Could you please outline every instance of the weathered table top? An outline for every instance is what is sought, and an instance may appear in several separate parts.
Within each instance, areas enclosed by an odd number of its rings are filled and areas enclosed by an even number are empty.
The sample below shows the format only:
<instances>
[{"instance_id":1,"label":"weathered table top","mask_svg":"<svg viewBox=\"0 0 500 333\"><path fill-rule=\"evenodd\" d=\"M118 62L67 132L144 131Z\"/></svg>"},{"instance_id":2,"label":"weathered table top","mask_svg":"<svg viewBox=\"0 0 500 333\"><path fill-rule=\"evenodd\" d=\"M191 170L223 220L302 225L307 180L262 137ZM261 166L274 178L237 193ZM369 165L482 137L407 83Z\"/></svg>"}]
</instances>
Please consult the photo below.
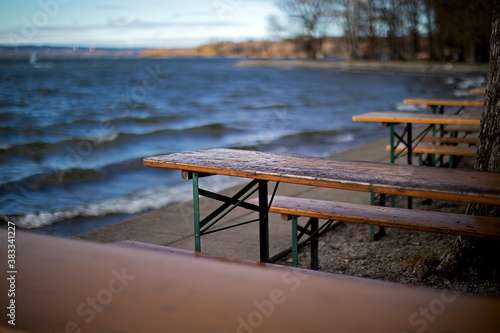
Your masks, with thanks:
<instances>
[{"instance_id":1,"label":"weathered table top","mask_svg":"<svg viewBox=\"0 0 500 333\"><path fill-rule=\"evenodd\" d=\"M145 158L143 164L147 166L257 179L324 187L436 199L493 204L500 205L500 173L494 173L474 171L382 163L344 160L230 149L211 149L198 151L171 154Z\"/></svg>"},{"instance_id":2,"label":"weathered table top","mask_svg":"<svg viewBox=\"0 0 500 333\"><path fill-rule=\"evenodd\" d=\"M371 112L351 117L353 121L373 122L390 123L407 123L430 124L457 125L480 125L481 118L477 115L465 114L456 115L452 114L432 114L420 113L398 112Z\"/></svg>"},{"instance_id":3,"label":"weathered table top","mask_svg":"<svg viewBox=\"0 0 500 333\"><path fill-rule=\"evenodd\" d=\"M479 107L484 105L483 101L475 100L448 99L430 99L423 98L419 99L404 99L404 104L422 105L433 106L477 106Z\"/></svg>"},{"instance_id":4,"label":"weathered table top","mask_svg":"<svg viewBox=\"0 0 500 333\"><path fill-rule=\"evenodd\" d=\"M33 332L244 332L381 332L412 332L425 326L426 332L495 332L500 326L500 300L426 288L420 288L378 281L302 271L241 264L187 256L132 249L117 246L18 232L16 236L17 262L18 273L15 280L16 330ZM2 278L2 304L8 304L9 281ZM1 239L7 239L7 233L4 229L0 234Z\"/></svg>"}]
</instances>

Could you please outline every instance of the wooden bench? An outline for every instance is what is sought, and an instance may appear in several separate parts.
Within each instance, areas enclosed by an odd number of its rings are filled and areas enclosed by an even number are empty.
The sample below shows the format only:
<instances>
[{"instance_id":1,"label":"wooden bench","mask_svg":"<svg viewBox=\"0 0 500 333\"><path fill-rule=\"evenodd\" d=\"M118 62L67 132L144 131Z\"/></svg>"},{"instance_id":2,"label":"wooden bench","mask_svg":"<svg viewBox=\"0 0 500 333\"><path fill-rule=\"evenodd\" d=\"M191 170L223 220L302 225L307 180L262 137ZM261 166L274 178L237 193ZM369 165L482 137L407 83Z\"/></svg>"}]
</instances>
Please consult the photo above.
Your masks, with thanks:
<instances>
[{"instance_id":1,"label":"wooden bench","mask_svg":"<svg viewBox=\"0 0 500 333\"><path fill-rule=\"evenodd\" d=\"M427 165L434 166L438 162L442 165L444 164L443 155L449 155L449 167L452 168L456 166L456 156L469 156L473 157L476 156L477 150L477 146L462 146L443 144L424 143L420 142L412 150L412 154L419 155L419 165ZM403 152L407 151L407 147L403 144L399 144L394 149L395 152ZM391 147L389 145L385 147L387 151L391 151ZM434 155L442 155L436 160L434 159ZM423 159L423 154L428 154L427 159Z\"/></svg>"},{"instance_id":2,"label":"wooden bench","mask_svg":"<svg viewBox=\"0 0 500 333\"><path fill-rule=\"evenodd\" d=\"M445 155L468 156L476 156L477 147L473 146L464 146L442 145L434 145L431 143L420 143L412 149L412 153L417 154L438 154ZM407 150L406 146L400 144L394 148L396 152L402 152ZM391 147L386 145L386 150L390 151Z\"/></svg>"},{"instance_id":3,"label":"wooden bench","mask_svg":"<svg viewBox=\"0 0 500 333\"><path fill-rule=\"evenodd\" d=\"M128 240L111 243L110 245L140 250L143 250L167 254L173 254L177 255L216 261L223 262L247 265L249 266L266 267L274 269L284 269L299 273L305 272L305 269L274 264L236 258L223 257L201 252L197 252L183 249L160 245ZM307 270L308 274L328 275L330 273L316 271L314 272ZM347 278L359 279L356 277L348 276Z\"/></svg>"},{"instance_id":4,"label":"wooden bench","mask_svg":"<svg viewBox=\"0 0 500 333\"><path fill-rule=\"evenodd\" d=\"M477 133L480 131L480 127L476 125L449 125L444 127L443 131L445 132L443 133L455 133L459 132L468 133Z\"/></svg>"},{"instance_id":5,"label":"wooden bench","mask_svg":"<svg viewBox=\"0 0 500 333\"><path fill-rule=\"evenodd\" d=\"M500 299L358 278L354 279L339 275L313 273L302 270L278 269L224 262L168 253L155 253L108 245L18 231L16 235L15 318L15 329L27 332L193 332L319 332L336 331L346 333L371 332L375 333L413 331L424 326L417 321L424 321L427 332L495 332L500 326ZM9 281L4 278L2 303L9 305ZM1 239L7 239L7 230L0 230ZM432 320L426 320L424 315L432 315ZM5 320L2 326L9 326Z\"/></svg>"},{"instance_id":6,"label":"wooden bench","mask_svg":"<svg viewBox=\"0 0 500 333\"><path fill-rule=\"evenodd\" d=\"M482 89L479 88L475 89L471 89L470 92L472 94L484 94L486 93L486 89Z\"/></svg>"},{"instance_id":7,"label":"wooden bench","mask_svg":"<svg viewBox=\"0 0 500 333\"><path fill-rule=\"evenodd\" d=\"M366 224L374 226L389 227L430 232L479 237L500 238L500 218L485 217L468 215L387 207L368 205L337 202L313 199L275 196L268 211L281 214L288 220L292 220L292 247L293 265L297 266L297 242L297 217L303 217ZM317 238L312 238L311 242L317 242ZM249 202L256 202L254 198ZM318 258L311 257L312 261Z\"/></svg>"},{"instance_id":8,"label":"wooden bench","mask_svg":"<svg viewBox=\"0 0 500 333\"><path fill-rule=\"evenodd\" d=\"M462 144L477 145L479 139L475 138L470 138L464 137L460 138L456 137L425 137L420 141L424 142L428 142L444 144Z\"/></svg>"}]
</instances>

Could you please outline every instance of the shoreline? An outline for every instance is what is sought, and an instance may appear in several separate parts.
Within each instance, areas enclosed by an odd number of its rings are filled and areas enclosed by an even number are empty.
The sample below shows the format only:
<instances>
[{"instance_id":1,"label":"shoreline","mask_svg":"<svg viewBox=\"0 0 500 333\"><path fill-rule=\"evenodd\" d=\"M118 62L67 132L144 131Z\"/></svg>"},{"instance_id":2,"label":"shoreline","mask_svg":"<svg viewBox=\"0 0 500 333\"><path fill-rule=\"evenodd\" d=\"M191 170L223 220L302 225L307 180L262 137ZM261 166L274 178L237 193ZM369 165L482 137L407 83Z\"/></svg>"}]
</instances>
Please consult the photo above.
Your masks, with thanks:
<instances>
[{"instance_id":1,"label":"shoreline","mask_svg":"<svg viewBox=\"0 0 500 333\"><path fill-rule=\"evenodd\" d=\"M437 75L458 74L456 73L467 74L486 74L488 70L488 64L475 64L453 63L406 61L351 61L329 60L308 60L298 59L294 60L284 59L241 59L235 65L235 67L255 67L264 68L287 69L326 70L348 71L359 72L375 72L395 74L414 74Z\"/></svg>"}]
</instances>

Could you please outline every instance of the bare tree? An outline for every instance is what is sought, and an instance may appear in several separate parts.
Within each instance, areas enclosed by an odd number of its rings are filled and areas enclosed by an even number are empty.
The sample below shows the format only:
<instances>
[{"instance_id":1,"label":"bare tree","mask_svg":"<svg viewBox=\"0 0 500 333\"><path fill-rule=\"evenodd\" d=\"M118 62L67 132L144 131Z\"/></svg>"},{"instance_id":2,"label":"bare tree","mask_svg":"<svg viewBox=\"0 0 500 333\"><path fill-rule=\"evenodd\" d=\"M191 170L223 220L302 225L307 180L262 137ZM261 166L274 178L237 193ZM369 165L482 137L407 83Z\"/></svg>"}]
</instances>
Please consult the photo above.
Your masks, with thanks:
<instances>
[{"instance_id":1,"label":"bare tree","mask_svg":"<svg viewBox=\"0 0 500 333\"><path fill-rule=\"evenodd\" d=\"M416 57L420 52L420 32L421 20L423 12L423 4L421 0L404 0L402 3L403 13L407 31L406 33L411 39L411 49L412 57Z\"/></svg>"},{"instance_id":2,"label":"bare tree","mask_svg":"<svg viewBox=\"0 0 500 333\"><path fill-rule=\"evenodd\" d=\"M326 35L326 30L327 22L330 17L332 0L277 0L276 5L289 17L290 23L290 28L304 50L307 54L309 59L315 59L324 39Z\"/></svg>"},{"instance_id":3,"label":"bare tree","mask_svg":"<svg viewBox=\"0 0 500 333\"><path fill-rule=\"evenodd\" d=\"M360 40L361 30L361 17L360 0L340 0L342 14L341 14L343 26L344 36L345 37L348 50L349 59L357 59L358 57L357 50L358 52L358 44Z\"/></svg>"},{"instance_id":4,"label":"bare tree","mask_svg":"<svg viewBox=\"0 0 500 333\"><path fill-rule=\"evenodd\" d=\"M500 0L494 0L493 11L493 17L491 27L492 31L490 39L490 58L485 103L483 110L476 162L476 169L480 171L500 172L500 49ZM497 257L500 252L500 240L481 239L469 237L459 237L443 258L437 267L437 272L447 278L464 280L472 282L478 282L486 280L500 282L500 262ZM468 214L500 217L500 206L471 205L468 208Z\"/></svg>"}]
</instances>

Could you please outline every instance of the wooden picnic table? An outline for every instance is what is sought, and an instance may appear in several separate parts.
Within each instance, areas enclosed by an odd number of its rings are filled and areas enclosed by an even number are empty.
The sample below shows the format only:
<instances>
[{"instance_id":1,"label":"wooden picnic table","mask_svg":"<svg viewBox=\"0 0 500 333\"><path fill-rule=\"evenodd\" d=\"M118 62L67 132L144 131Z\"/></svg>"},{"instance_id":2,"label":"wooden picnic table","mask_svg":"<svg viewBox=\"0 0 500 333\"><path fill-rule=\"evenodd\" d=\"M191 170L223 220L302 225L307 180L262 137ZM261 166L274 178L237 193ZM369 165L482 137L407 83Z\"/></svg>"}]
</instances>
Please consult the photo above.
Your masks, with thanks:
<instances>
[{"instance_id":1,"label":"wooden picnic table","mask_svg":"<svg viewBox=\"0 0 500 333\"><path fill-rule=\"evenodd\" d=\"M2 278L2 305L9 306L9 299L15 299L15 327L8 324L10 309L4 309L3 329L14 328L16 332L121 332L125 333L148 332L327 332L331 331L349 333L374 332L412 332L421 328L430 333L445 332L496 332L500 326L500 300L494 298L351 277L287 268L275 268L260 264L251 265L172 253L153 252L18 231L16 235L17 272L15 276L15 298L8 296L9 280ZM0 239L7 240L7 230L0 230ZM2 260L7 263L7 251L3 250Z\"/></svg>"},{"instance_id":2,"label":"wooden picnic table","mask_svg":"<svg viewBox=\"0 0 500 333\"><path fill-rule=\"evenodd\" d=\"M405 146L408 164L412 165L412 152L414 147L414 143L419 141L432 129L434 125L468 125L479 126L481 119L480 115L468 114L462 114L458 115L450 114L430 114L401 112L371 112L362 114L351 117L353 121L372 122L378 122L389 125L390 129L390 153L391 163L394 163L396 158L396 147L401 144ZM414 137L412 129L412 124L425 124L430 125ZM395 128L395 124L406 124L405 131L401 134L396 133ZM398 140L396 143L396 137Z\"/></svg>"},{"instance_id":3,"label":"wooden picnic table","mask_svg":"<svg viewBox=\"0 0 500 333\"><path fill-rule=\"evenodd\" d=\"M500 174L465 170L453 170L382 163L344 160L230 149L209 149L204 150L149 157L144 159L144 166L181 170L193 179L193 199L196 251L200 251L200 229L210 225L213 219L223 212L223 208L211 214L200 223L199 210L199 194L204 195L224 202L223 206L240 205L245 208L253 209L259 212L261 262L269 262L268 217L268 193L267 182L271 181L330 188L426 198L500 205ZM230 198L198 188L198 178L200 174L214 174L254 179L232 198ZM258 191L259 203L258 207L244 202L249 196Z\"/></svg>"}]
</instances>

